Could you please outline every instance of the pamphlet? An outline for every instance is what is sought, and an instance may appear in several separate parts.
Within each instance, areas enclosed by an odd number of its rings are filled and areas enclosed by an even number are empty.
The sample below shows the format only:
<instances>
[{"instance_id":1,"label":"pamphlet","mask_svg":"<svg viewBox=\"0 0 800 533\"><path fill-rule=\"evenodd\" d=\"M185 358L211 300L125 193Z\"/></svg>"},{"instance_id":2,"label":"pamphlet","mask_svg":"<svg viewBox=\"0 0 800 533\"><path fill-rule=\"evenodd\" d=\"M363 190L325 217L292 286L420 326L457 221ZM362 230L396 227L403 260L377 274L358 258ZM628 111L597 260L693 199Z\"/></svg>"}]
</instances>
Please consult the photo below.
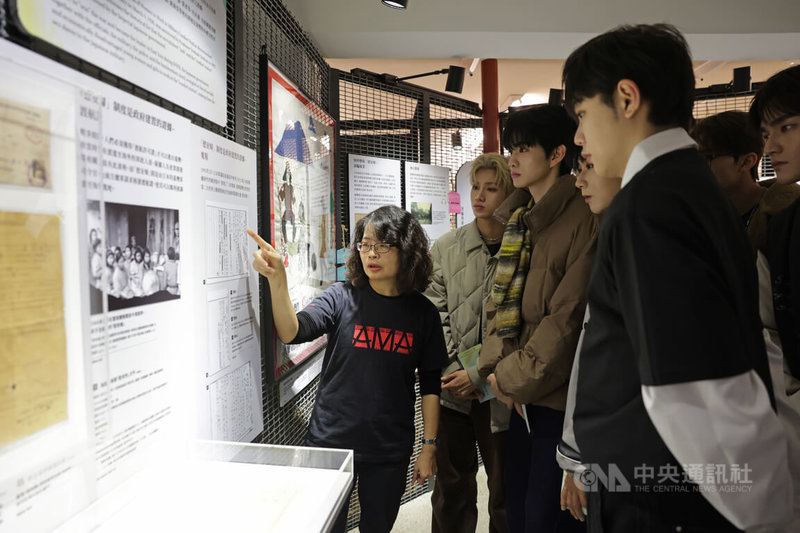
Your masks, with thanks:
<instances>
[{"instance_id":1,"label":"pamphlet","mask_svg":"<svg viewBox=\"0 0 800 533\"><path fill-rule=\"evenodd\" d=\"M527 430L527 431L530 435L531 431L530 424L527 411L526 404L521 404L521 408L523 413L523 418L525 422Z\"/></svg>"},{"instance_id":2,"label":"pamphlet","mask_svg":"<svg viewBox=\"0 0 800 533\"><path fill-rule=\"evenodd\" d=\"M458 358L465 370L469 368L477 366L478 362L478 355L482 344L478 344L458 354ZM483 394L478 398L481 403L495 397L491 390L491 386L487 381L477 389Z\"/></svg>"}]
</instances>

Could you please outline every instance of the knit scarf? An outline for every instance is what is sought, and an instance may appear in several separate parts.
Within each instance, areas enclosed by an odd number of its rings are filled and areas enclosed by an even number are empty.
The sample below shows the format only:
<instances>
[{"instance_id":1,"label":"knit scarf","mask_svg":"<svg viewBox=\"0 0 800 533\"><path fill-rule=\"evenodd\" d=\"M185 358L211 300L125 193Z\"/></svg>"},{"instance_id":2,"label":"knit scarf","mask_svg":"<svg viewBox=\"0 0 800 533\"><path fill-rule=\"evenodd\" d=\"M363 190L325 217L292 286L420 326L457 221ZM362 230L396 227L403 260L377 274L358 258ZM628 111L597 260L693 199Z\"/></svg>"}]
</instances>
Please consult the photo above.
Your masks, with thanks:
<instances>
[{"instance_id":1,"label":"knit scarf","mask_svg":"<svg viewBox=\"0 0 800 533\"><path fill-rule=\"evenodd\" d=\"M516 209L511 216L505 228L492 290L492 298L497 307L496 323L497 335L501 338L515 338L519 336L521 323L521 302L524 285L529 267L532 249L529 235L530 231L524 223L523 218L533 206L534 202L532 198L529 203Z\"/></svg>"}]
</instances>

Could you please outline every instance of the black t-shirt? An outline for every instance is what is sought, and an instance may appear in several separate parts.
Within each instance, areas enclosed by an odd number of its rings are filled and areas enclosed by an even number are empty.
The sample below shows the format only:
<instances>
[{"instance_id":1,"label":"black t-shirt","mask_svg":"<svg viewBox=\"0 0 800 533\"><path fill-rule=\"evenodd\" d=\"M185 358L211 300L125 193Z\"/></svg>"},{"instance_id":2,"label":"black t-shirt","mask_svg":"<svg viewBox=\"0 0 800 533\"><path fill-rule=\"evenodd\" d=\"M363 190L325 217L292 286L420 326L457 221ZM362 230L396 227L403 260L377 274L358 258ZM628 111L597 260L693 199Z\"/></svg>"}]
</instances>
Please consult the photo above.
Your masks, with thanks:
<instances>
[{"instance_id":1,"label":"black t-shirt","mask_svg":"<svg viewBox=\"0 0 800 533\"><path fill-rule=\"evenodd\" d=\"M415 371L420 371L420 394L440 394L440 369L447 364L447 352L438 310L426 297L416 290L393 298L380 295L369 286L358 288L347 283L333 285L298 314L299 331L293 343L307 342L327 332L328 342L324 357L316 404L312 413L307 441L310 445L353 449L359 461L384 461L407 460L411 453L414 439Z\"/></svg>"}]
</instances>

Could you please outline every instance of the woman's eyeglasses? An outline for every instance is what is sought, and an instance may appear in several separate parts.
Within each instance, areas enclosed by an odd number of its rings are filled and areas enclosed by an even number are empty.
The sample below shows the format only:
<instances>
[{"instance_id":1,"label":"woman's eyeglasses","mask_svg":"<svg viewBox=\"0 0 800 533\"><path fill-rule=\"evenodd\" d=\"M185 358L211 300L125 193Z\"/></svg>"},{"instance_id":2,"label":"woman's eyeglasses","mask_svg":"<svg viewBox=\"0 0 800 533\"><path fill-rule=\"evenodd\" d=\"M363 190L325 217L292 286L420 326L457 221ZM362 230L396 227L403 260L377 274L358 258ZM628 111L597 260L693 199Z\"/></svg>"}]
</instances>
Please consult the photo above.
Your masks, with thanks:
<instances>
[{"instance_id":1,"label":"woman's eyeglasses","mask_svg":"<svg viewBox=\"0 0 800 533\"><path fill-rule=\"evenodd\" d=\"M359 252L368 252L373 249L374 249L376 253L383 254L381 253L386 253L395 245L384 243L374 243L356 242L356 247Z\"/></svg>"}]
</instances>

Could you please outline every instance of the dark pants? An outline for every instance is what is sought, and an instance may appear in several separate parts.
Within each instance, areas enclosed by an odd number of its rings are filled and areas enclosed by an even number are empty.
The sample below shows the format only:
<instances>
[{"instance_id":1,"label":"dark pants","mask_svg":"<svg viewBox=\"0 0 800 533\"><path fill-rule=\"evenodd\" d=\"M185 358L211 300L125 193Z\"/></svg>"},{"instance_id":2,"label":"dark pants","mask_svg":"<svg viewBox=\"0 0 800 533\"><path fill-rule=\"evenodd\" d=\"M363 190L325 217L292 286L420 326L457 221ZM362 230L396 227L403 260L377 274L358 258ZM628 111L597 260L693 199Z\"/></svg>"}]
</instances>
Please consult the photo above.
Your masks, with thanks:
<instances>
[{"instance_id":1,"label":"dark pants","mask_svg":"<svg viewBox=\"0 0 800 533\"><path fill-rule=\"evenodd\" d=\"M444 407L440 410L439 431L439 444L436 451L436 458L438 471L431 499L432 511L432 533L475 533L478 514L476 476L478 469L477 442L488 479L490 533L502 533L506 531L504 479L507 431L492 434L490 424L491 415L489 402L482 403L474 400L469 415Z\"/></svg>"},{"instance_id":2,"label":"dark pants","mask_svg":"<svg viewBox=\"0 0 800 533\"><path fill-rule=\"evenodd\" d=\"M508 451L506 459L506 504L508 533L560 533L585 531L584 523L574 519L569 512L560 510L560 498L562 471L556 462L555 453L562 432L564 412L528 404L527 410L531 431L529 435L525 422L516 412L512 411L508 437Z\"/></svg>"},{"instance_id":3,"label":"dark pants","mask_svg":"<svg viewBox=\"0 0 800 533\"><path fill-rule=\"evenodd\" d=\"M359 529L360 533L389 533L396 519L399 509L401 497L405 491L409 460L399 462L389 463L371 463L354 461L354 475L357 482L360 511ZM345 533L349 504L353 491L352 489L330 533Z\"/></svg>"},{"instance_id":4,"label":"dark pants","mask_svg":"<svg viewBox=\"0 0 800 533\"><path fill-rule=\"evenodd\" d=\"M642 493L635 490L628 492L611 492L600 486L599 490L587 493L587 532L592 533L625 533L637 531L652 533L671 533L678 531L685 533L734 533L740 531L717 512L700 493Z\"/></svg>"}]
</instances>

